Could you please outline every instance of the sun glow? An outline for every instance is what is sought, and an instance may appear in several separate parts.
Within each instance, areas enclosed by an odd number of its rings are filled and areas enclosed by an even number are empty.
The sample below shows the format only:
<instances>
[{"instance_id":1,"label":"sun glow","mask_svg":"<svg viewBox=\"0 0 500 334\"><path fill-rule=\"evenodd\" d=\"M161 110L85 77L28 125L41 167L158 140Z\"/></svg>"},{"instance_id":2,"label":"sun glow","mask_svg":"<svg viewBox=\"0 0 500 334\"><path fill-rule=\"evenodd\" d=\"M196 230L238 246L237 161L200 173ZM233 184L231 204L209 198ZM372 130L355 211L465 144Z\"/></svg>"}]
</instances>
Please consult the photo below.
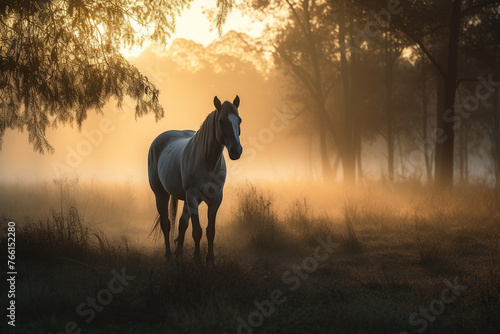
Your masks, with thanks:
<instances>
[{"instance_id":1,"label":"sun glow","mask_svg":"<svg viewBox=\"0 0 500 334\"><path fill-rule=\"evenodd\" d=\"M176 25L175 32L164 47L169 47L173 40L177 38L184 38L206 46L219 38L217 30L215 27L215 22L211 22L206 12L217 10L215 1L210 2L199 0L195 0L190 6L183 11L176 21ZM243 32L254 37L260 36L264 28L263 24L250 22L252 21L243 15L238 9L235 9L228 15L227 20L223 28L223 33L233 30ZM135 46L131 48L122 48L121 53L127 58L136 57L146 48L151 44L145 42L143 46Z\"/></svg>"}]
</instances>

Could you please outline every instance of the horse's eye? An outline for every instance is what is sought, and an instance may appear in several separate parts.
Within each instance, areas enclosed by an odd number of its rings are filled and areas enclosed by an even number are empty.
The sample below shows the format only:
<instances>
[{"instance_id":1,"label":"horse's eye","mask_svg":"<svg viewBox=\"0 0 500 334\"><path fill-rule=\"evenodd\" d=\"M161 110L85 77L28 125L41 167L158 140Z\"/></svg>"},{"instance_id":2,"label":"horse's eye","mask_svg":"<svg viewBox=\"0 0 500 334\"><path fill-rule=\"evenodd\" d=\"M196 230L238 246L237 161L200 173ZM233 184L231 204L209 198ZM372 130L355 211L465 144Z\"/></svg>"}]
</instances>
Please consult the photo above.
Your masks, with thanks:
<instances>
[{"instance_id":1,"label":"horse's eye","mask_svg":"<svg viewBox=\"0 0 500 334\"><path fill-rule=\"evenodd\" d=\"M218 122L219 124L223 124L223 120L221 119L219 119Z\"/></svg>"}]
</instances>

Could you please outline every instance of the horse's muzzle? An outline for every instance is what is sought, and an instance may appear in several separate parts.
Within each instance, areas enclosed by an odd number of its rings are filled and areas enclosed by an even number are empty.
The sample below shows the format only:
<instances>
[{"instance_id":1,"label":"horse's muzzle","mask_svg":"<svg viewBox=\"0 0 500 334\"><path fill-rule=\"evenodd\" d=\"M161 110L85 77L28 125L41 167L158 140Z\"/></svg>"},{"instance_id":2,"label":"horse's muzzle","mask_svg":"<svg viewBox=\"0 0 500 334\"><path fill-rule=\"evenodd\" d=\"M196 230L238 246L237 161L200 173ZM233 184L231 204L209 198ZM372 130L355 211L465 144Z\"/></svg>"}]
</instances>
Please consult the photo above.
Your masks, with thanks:
<instances>
[{"instance_id":1,"label":"horse's muzzle","mask_svg":"<svg viewBox=\"0 0 500 334\"><path fill-rule=\"evenodd\" d=\"M240 157L242 153L242 147L243 146L239 145L236 147L232 147L228 150L230 159L233 160L238 160Z\"/></svg>"}]
</instances>

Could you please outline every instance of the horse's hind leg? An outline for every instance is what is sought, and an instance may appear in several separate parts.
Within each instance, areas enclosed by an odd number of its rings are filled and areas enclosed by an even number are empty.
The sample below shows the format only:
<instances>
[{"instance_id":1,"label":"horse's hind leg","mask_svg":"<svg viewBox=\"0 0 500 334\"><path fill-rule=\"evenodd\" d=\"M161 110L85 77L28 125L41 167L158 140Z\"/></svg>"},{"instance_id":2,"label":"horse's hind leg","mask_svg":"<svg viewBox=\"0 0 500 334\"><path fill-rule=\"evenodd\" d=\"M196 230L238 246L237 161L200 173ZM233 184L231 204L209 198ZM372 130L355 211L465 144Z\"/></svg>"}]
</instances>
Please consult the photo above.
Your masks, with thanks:
<instances>
[{"instance_id":1,"label":"horse's hind leg","mask_svg":"<svg viewBox=\"0 0 500 334\"><path fill-rule=\"evenodd\" d=\"M176 256L180 257L182 255L183 251L183 246L185 235L186 230L188 226L189 220L189 211L188 206L185 201L184 204L182 214L179 220L179 234L177 240L177 244L175 252Z\"/></svg>"},{"instance_id":2,"label":"horse's hind leg","mask_svg":"<svg viewBox=\"0 0 500 334\"><path fill-rule=\"evenodd\" d=\"M199 202L197 198L193 196L187 194L186 201L191 219L192 225L192 235L195 245L194 257L196 262L201 262L200 251L200 242L202 235L202 230L200 225L199 218L198 210Z\"/></svg>"},{"instance_id":3,"label":"horse's hind leg","mask_svg":"<svg viewBox=\"0 0 500 334\"><path fill-rule=\"evenodd\" d=\"M170 234L170 225L168 207L170 196L171 195L164 191L163 192L155 193L156 197L156 203L157 209L160 215L160 226L162 230L164 237L166 250L165 257L169 260L171 259L172 253L171 255L169 232Z\"/></svg>"}]
</instances>

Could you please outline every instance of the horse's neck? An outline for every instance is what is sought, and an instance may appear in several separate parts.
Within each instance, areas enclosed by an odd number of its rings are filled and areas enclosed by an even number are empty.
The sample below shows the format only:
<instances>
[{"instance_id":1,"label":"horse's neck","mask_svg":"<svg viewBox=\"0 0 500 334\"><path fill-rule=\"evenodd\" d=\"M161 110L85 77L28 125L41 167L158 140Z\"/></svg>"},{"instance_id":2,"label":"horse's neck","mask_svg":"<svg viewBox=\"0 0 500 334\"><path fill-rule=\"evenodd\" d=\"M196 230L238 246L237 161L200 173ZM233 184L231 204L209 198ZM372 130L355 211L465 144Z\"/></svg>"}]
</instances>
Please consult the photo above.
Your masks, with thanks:
<instances>
[{"instance_id":1,"label":"horse's neck","mask_svg":"<svg viewBox=\"0 0 500 334\"><path fill-rule=\"evenodd\" d=\"M194 144L192 148L194 151L194 156L198 163L204 163L212 170L213 170L221 158L223 149L223 145L217 141L215 131L216 131L215 122L215 112L212 112L206 119L193 137Z\"/></svg>"}]
</instances>

